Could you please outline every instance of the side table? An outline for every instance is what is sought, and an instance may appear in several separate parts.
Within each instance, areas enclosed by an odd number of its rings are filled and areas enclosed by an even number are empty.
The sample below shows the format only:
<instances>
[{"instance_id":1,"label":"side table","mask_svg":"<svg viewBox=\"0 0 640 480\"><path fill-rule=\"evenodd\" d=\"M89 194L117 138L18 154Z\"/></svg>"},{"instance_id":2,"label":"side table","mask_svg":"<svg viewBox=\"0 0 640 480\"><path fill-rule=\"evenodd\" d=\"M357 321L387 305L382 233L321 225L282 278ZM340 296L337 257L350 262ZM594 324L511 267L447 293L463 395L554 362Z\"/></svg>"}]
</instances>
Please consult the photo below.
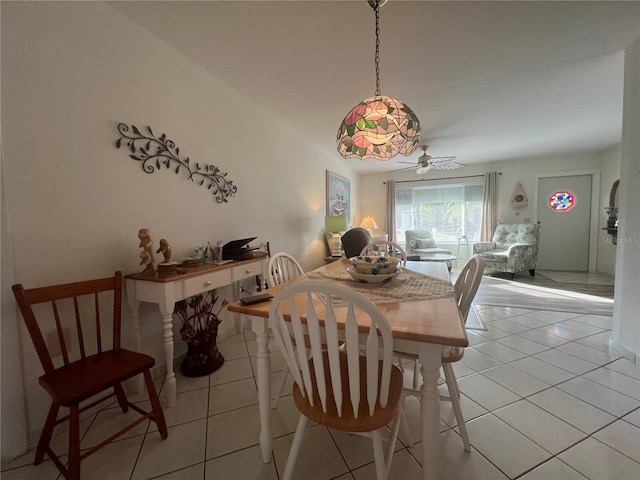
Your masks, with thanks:
<instances>
[{"instance_id":1,"label":"side table","mask_svg":"<svg viewBox=\"0 0 640 480\"><path fill-rule=\"evenodd\" d=\"M466 256L469 257L469 246L470 248L469 240L466 236L462 236L457 238L457 255L459 258L460 254L460 246L465 244L466 248Z\"/></svg>"},{"instance_id":2,"label":"side table","mask_svg":"<svg viewBox=\"0 0 640 480\"><path fill-rule=\"evenodd\" d=\"M452 269L453 263L457 260L457 256L445 254L434 254L432 255L424 255L420 256L420 261L431 262L444 262L447 266L449 273Z\"/></svg>"},{"instance_id":3,"label":"side table","mask_svg":"<svg viewBox=\"0 0 640 480\"><path fill-rule=\"evenodd\" d=\"M138 273L125 276L127 292L127 297L132 317L132 327L136 351L142 351L142 344L140 324L140 303L144 302L156 304L160 311L163 321L163 339L167 372L165 383L169 407L173 407L175 403L176 391L176 379L173 370L174 351L173 332L173 318L174 304L178 301L200 293L229 285L234 285L234 300L240 299L239 282L247 278L251 278L257 275L262 277L266 271L266 266L267 256L243 261L233 261L222 265L210 264L204 264L185 268L185 273L178 273L165 277L160 277L156 274Z\"/></svg>"}]
</instances>

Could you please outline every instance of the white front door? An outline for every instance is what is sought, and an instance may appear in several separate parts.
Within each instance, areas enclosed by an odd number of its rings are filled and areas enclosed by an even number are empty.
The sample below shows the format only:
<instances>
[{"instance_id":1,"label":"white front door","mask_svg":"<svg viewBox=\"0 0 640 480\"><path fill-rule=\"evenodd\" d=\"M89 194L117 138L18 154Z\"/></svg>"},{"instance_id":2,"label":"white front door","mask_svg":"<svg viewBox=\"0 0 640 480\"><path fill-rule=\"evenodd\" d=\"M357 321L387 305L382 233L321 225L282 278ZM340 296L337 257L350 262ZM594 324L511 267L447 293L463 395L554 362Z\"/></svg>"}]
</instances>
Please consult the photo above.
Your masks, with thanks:
<instances>
[{"instance_id":1,"label":"white front door","mask_svg":"<svg viewBox=\"0 0 640 480\"><path fill-rule=\"evenodd\" d=\"M537 199L537 219L541 224L539 250L537 264L537 269L543 270L572 271L587 272L589 265L590 225L592 202L592 183L593 179L591 174L551 177L543 177L538 179ZM558 209L551 208L550 203L554 194L558 194L555 205ZM563 197L563 192L569 193L573 198ZM566 211L562 209L563 205L567 206ZM574 206L568 207L572 201Z\"/></svg>"}]
</instances>

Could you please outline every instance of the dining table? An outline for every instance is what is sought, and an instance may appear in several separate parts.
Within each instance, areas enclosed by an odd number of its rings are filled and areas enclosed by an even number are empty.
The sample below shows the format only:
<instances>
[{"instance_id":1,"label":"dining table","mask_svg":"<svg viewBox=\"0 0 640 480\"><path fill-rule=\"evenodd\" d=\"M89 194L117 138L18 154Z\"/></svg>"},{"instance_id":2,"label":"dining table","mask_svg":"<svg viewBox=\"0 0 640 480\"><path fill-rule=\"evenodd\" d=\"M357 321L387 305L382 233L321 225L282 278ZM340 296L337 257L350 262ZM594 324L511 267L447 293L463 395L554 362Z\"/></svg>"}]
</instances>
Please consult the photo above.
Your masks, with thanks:
<instances>
[{"instance_id":1,"label":"dining table","mask_svg":"<svg viewBox=\"0 0 640 480\"><path fill-rule=\"evenodd\" d=\"M266 290L274 296L283 288L292 282L308 279L336 282L352 287L372 300L385 315L392 329L395 350L417 355L423 380L420 392L421 444L424 480L438 478L439 464L439 433L440 411L438 383L443 350L448 346L467 347L468 343L464 322L460 313L446 265L441 263L409 261L402 267L403 271L389 283L362 283L352 278L348 272L351 262L344 258L305 273L304 276ZM230 311L249 316L256 336L257 350L257 380L260 426L259 443L264 463L270 462L272 454L272 437L270 421L271 407L271 367L269 343L269 324L268 320L271 301L247 305L237 301L227 305Z\"/></svg>"}]
</instances>

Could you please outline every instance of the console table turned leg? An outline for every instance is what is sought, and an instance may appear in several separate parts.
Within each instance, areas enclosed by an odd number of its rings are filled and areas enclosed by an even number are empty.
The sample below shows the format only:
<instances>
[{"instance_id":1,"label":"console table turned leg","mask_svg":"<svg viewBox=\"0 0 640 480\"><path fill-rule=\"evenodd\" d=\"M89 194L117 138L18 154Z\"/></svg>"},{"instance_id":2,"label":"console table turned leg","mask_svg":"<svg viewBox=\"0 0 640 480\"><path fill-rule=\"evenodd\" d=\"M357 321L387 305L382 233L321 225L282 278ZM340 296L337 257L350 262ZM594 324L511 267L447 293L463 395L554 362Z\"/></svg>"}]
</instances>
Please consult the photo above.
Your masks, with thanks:
<instances>
[{"instance_id":1,"label":"console table turned leg","mask_svg":"<svg viewBox=\"0 0 640 480\"><path fill-rule=\"evenodd\" d=\"M270 378L271 372L269 344L269 329L267 323L267 319L262 318L252 317L252 329L256 333L257 353L257 370L260 425L259 443L264 463L268 463L271 461L272 443L272 435L270 422L271 406L271 387Z\"/></svg>"},{"instance_id":2,"label":"console table turned leg","mask_svg":"<svg viewBox=\"0 0 640 480\"><path fill-rule=\"evenodd\" d=\"M171 407L175 406L176 396L176 378L173 369L173 361L174 349L172 323L172 313L167 315L163 315L163 325L164 331L163 335L165 355L167 370L165 381L164 390L166 391L168 402L168 406Z\"/></svg>"},{"instance_id":3,"label":"console table turned leg","mask_svg":"<svg viewBox=\"0 0 640 480\"><path fill-rule=\"evenodd\" d=\"M132 318L132 330L134 341L134 348L136 352L142 352L142 345L140 327L139 311L140 309L140 302L134 299L134 295L126 295ZM133 379L133 388L135 389L135 393L138 394L144 391L144 380L142 374ZM128 291L131 292L133 287L127 284Z\"/></svg>"}]
</instances>

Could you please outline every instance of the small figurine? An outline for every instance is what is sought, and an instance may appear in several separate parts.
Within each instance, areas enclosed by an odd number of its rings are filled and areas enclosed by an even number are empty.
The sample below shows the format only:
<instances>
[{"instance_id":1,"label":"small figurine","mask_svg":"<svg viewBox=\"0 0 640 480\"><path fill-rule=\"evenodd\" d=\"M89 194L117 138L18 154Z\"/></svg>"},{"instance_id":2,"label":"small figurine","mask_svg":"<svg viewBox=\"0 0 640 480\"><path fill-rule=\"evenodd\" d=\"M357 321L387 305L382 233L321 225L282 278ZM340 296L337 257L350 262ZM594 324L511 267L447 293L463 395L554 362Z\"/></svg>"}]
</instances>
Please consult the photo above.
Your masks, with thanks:
<instances>
[{"instance_id":1,"label":"small figurine","mask_svg":"<svg viewBox=\"0 0 640 480\"><path fill-rule=\"evenodd\" d=\"M139 247L143 248L143 252L141 252L140 256L142 260L141 263L146 265L145 271L150 270L155 271L155 267L153 254L153 244L151 236L149 230L145 228L141 228L138 233L138 237L140 240Z\"/></svg>"},{"instance_id":2,"label":"small figurine","mask_svg":"<svg viewBox=\"0 0 640 480\"><path fill-rule=\"evenodd\" d=\"M170 263L171 255L171 247L167 240L165 239L161 239L159 243L160 245L158 249L157 248L156 253L162 253L164 257L164 263Z\"/></svg>"},{"instance_id":3,"label":"small figurine","mask_svg":"<svg viewBox=\"0 0 640 480\"><path fill-rule=\"evenodd\" d=\"M140 265L145 265L145 270L144 268L143 273L147 272L148 271L154 271L153 262L153 258L146 251L142 251L140 254L141 262L140 260Z\"/></svg>"}]
</instances>

